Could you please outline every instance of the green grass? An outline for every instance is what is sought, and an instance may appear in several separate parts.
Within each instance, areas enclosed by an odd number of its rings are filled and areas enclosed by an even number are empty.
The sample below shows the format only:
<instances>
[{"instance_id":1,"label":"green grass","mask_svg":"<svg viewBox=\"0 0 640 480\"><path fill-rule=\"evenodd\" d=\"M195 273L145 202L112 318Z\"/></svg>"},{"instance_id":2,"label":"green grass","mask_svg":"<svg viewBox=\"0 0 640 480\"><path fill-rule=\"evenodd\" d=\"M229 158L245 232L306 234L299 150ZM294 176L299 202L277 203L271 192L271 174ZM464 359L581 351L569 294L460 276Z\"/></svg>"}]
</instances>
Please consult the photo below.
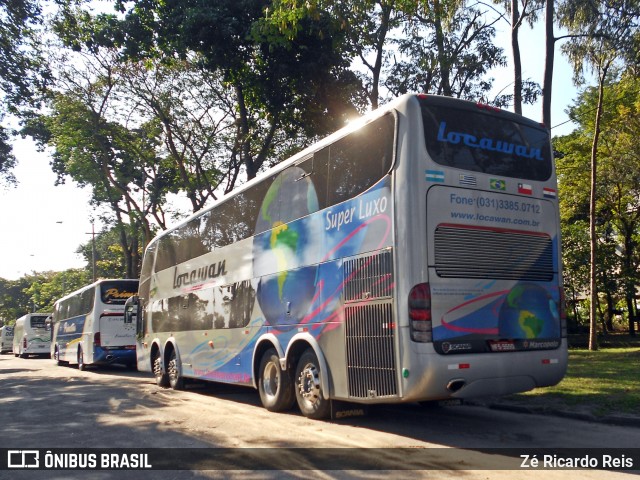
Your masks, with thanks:
<instances>
[{"instance_id":1,"label":"green grass","mask_svg":"<svg viewBox=\"0 0 640 480\"><path fill-rule=\"evenodd\" d=\"M509 400L515 403L559 409L563 409L600 416L614 414L640 414L640 345L615 348L602 348L596 351L589 351L585 349L570 349L568 370L564 379L556 386L536 389L530 392L509 396Z\"/></svg>"}]
</instances>

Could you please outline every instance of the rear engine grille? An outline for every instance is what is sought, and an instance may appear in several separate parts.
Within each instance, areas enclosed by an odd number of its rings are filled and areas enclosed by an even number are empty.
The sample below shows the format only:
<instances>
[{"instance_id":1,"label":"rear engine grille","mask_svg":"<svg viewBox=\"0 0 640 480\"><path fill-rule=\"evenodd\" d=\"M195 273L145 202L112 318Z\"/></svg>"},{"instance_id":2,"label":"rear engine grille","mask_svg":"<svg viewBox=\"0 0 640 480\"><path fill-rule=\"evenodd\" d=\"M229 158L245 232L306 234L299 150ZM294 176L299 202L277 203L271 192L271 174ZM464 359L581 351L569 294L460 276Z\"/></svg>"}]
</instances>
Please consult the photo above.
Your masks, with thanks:
<instances>
[{"instance_id":1,"label":"rear engine grille","mask_svg":"<svg viewBox=\"0 0 640 480\"><path fill-rule=\"evenodd\" d=\"M471 228L452 226L437 226L435 234L435 268L438 276L454 278L476 278L545 281L551 281L554 275L552 239L547 235L479 228Z\"/></svg>"},{"instance_id":2,"label":"rear engine grille","mask_svg":"<svg viewBox=\"0 0 640 480\"><path fill-rule=\"evenodd\" d=\"M349 302L384 298L388 298L392 296L393 283L393 259L391 250L385 250L371 255L363 256L351 259L345 261L343 266L345 282L343 293L345 302Z\"/></svg>"},{"instance_id":3,"label":"rear engine grille","mask_svg":"<svg viewBox=\"0 0 640 480\"><path fill-rule=\"evenodd\" d=\"M395 353L395 334L396 328L393 319L392 300L347 305L345 309L345 320L347 367L349 390L349 396L355 398L375 398L397 396L398 391L397 384Z\"/></svg>"}]
</instances>

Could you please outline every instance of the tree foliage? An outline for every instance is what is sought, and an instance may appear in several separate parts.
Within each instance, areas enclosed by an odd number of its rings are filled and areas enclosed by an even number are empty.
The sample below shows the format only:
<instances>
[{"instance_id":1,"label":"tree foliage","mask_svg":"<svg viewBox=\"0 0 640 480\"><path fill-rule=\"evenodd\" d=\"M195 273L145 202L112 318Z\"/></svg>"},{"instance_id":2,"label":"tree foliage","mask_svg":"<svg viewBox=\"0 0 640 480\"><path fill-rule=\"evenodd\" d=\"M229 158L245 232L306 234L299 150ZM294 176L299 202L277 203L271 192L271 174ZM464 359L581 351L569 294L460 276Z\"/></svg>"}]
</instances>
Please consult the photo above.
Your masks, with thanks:
<instances>
[{"instance_id":1,"label":"tree foliage","mask_svg":"<svg viewBox=\"0 0 640 480\"><path fill-rule=\"evenodd\" d=\"M636 140L640 132L640 123L637 119L640 112L640 82L629 72L616 81L606 83L604 90L601 126L595 212L596 239L599 245L596 251L596 277L597 287L596 306L602 299L606 306L605 320L610 320L615 310L625 309L629 322L636 317L635 294L636 287L640 282L639 264L640 218L640 152ZM556 139L553 146L563 154L558 161L558 173L561 192L561 218L563 229L563 249L565 274L570 290L578 295L589 290L590 248L588 234L590 209L591 153L595 128L593 112L597 107L599 97L598 88L590 87L583 91L569 111L580 127L570 135Z\"/></svg>"},{"instance_id":2,"label":"tree foliage","mask_svg":"<svg viewBox=\"0 0 640 480\"><path fill-rule=\"evenodd\" d=\"M585 68L596 74L598 85L597 102L594 109L594 119L590 158L589 213L590 256L590 333L589 348L593 350L597 349L596 323L598 298L597 293L597 260L598 256L597 207L600 177L598 172L600 140L606 113L605 90L607 82L616 77L620 62L626 60L637 60L639 56L637 38L640 33L640 3L636 0L606 0L602 2L567 0L560 9L563 24L569 31L570 37L563 49L574 65L574 78L578 83L583 80L582 74ZM628 302L630 319L636 314L630 298ZM633 321L630 320L630 328L633 335ZM628 292L628 296L636 294Z\"/></svg>"},{"instance_id":3,"label":"tree foliage","mask_svg":"<svg viewBox=\"0 0 640 480\"><path fill-rule=\"evenodd\" d=\"M51 313L56 300L91 282L91 273L84 269L70 269L60 272L33 272L24 276L17 280L8 280L0 278L0 320L5 324L14 324L15 320L30 312Z\"/></svg>"},{"instance_id":4,"label":"tree foliage","mask_svg":"<svg viewBox=\"0 0 640 480\"><path fill-rule=\"evenodd\" d=\"M38 103L39 94L50 78L47 66L42 56L42 48L39 33L39 28L42 22L41 4L33 0L5 0L0 5L0 184L14 185L16 181L12 171L17 163L10 144L12 130L5 121L8 114L16 115L21 113L27 115Z\"/></svg>"},{"instance_id":5,"label":"tree foliage","mask_svg":"<svg viewBox=\"0 0 640 480\"><path fill-rule=\"evenodd\" d=\"M543 2L546 10L547 67L553 64L554 24L569 31L562 51L574 62L577 82L584 82L584 72L597 72L601 91L586 88L570 112L580 126L573 134L555 140L564 157L558 160L566 280L577 299L585 290L591 263L600 295L591 303L608 317L623 304L633 317L638 265L637 191L637 105L629 99L637 97L639 0L584 1L494 0L493 4L452 0L311 0L303 2L292 0L161 0L113 1L113 12L94 14L87 0L58 0L41 4L30 0L8 0L0 6L0 121L8 114L19 114L26 126L23 131L52 151L52 165L60 183L69 178L91 190L96 217L106 226L95 236L97 276L136 276L142 250L157 229L165 229L178 213L169 206L176 195L185 199L192 213L308 144L343 125L346 119L404 92L425 92L515 106L538 99L540 87L520 77L518 31L524 23L538 21ZM512 33L514 92L488 99L493 83L491 68L507 65L502 45L495 45L495 21L509 14ZM49 303L45 285L59 280L54 274L43 280L35 274L29 278L36 287L20 284L6 286L21 300L11 313ZM15 160L9 145L12 132L4 122L0 127L0 181L11 183ZM550 121L551 68L544 79L544 121ZM44 31L53 38L46 62L41 59ZM89 264L94 260L91 241L78 248ZM43 24L41 6L53 7L53 22ZM593 260L589 259L589 227L598 247ZM51 291L60 293L76 281L69 277ZM36 111L41 92L46 92L46 108ZM498 3L505 13L493 10Z\"/></svg>"},{"instance_id":6,"label":"tree foliage","mask_svg":"<svg viewBox=\"0 0 640 480\"><path fill-rule=\"evenodd\" d=\"M506 61L502 48L495 45L492 40L495 34L494 21L488 21L482 11L469 7L452 11L445 10L441 4L431 9L428 14L416 14L413 21L405 26L407 34L395 42L404 60L397 60L391 68L385 84L394 96L410 92L422 92L473 100L488 99L493 80L487 75L491 69L505 65Z\"/></svg>"}]
</instances>

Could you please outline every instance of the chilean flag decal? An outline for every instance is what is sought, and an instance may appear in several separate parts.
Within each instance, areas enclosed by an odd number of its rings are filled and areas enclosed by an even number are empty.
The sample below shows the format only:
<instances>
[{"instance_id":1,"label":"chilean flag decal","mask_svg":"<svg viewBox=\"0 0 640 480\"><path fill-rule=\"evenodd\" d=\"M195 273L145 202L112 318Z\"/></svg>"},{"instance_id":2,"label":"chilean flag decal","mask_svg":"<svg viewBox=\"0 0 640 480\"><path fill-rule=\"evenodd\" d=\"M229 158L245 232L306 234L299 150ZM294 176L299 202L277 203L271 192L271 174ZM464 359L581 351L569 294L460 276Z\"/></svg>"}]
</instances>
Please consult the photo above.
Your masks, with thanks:
<instances>
[{"instance_id":1,"label":"chilean flag decal","mask_svg":"<svg viewBox=\"0 0 640 480\"><path fill-rule=\"evenodd\" d=\"M533 190L531 185L523 183L518 183L518 193L521 194L531 195L533 194Z\"/></svg>"}]
</instances>

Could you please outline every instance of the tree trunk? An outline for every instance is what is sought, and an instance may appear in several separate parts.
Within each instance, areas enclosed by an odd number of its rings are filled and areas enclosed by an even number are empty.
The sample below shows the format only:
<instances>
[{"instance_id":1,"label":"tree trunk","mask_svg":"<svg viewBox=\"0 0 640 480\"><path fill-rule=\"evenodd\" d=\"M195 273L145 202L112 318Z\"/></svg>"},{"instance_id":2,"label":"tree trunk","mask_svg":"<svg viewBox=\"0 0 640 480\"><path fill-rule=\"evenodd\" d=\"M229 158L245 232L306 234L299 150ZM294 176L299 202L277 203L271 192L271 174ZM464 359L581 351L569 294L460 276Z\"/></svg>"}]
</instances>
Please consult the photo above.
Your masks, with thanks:
<instances>
[{"instance_id":1,"label":"tree trunk","mask_svg":"<svg viewBox=\"0 0 640 480\"><path fill-rule=\"evenodd\" d=\"M629 333L632 336L636 336L635 327L636 311L635 311L633 299L633 292L626 291L626 301L628 313Z\"/></svg>"},{"instance_id":2,"label":"tree trunk","mask_svg":"<svg viewBox=\"0 0 640 480\"><path fill-rule=\"evenodd\" d=\"M513 99L514 103L514 112L518 114L522 114L522 70L518 36L519 32L520 22L518 6L518 0L512 0L511 5L511 41L514 64L514 95Z\"/></svg>"},{"instance_id":3,"label":"tree trunk","mask_svg":"<svg viewBox=\"0 0 640 480\"><path fill-rule=\"evenodd\" d=\"M634 242L633 237L635 228L632 223L631 225L625 225L624 247L624 256L623 260L625 284L625 298L628 312L629 326L629 333L631 336L635 336L635 326L636 310L634 307L634 299L636 287L633 279L634 277L634 263L633 259L634 255Z\"/></svg>"},{"instance_id":4,"label":"tree trunk","mask_svg":"<svg viewBox=\"0 0 640 480\"><path fill-rule=\"evenodd\" d=\"M615 306L613 296L610 288L606 287L606 295L607 311L602 323L603 327L603 331L605 334L608 333L613 332L613 319ZM606 285L608 285L608 278L605 282Z\"/></svg>"},{"instance_id":5,"label":"tree trunk","mask_svg":"<svg viewBox=\"0 0 640 480\"><path fill-rule=\"evenodd\" d=\"M599 80L599 89L598 102L595 121L594 136L592 145L591 156L590 207L589 209L590 229L590 317L589 350L594 351L598 349L597 340L597 307L598 299L596 283L597 240L596 231L596 202L597 196L596 192L597 180L597 155L603 104L604 86L607 70L606 66L602 71Z\"/></svg>"},{"instance_id":6,"label":"tree trunk","mask_svg":"<svg viewBox=\"0 0 640 480\"><path fill-rule=\"evenodd\" d=\"M450 67L449 63L446 59L446 54L444 42L444 33L442 23L443 10L439 0L434 0L434 24L436 40L438 64L440 69L441 79L441 94L447 96L452 96L450 81Z\"/></svg>"},{"instance_id":7,"label":"tree trunk","mask_svg":"<svg viewBox=\"0 0 640 480\"><path fill-rule=\"evenodd\" d=\"M547 0L545 8L545 49L546 47L544 74L542 90L542 122L547 128L551 128L551 110L552 88L555 48L555 38L553 30L554 24L554 0Z\"/></svg>"},{"instance_id":8,"label":"tree trunk","mask_svg":"<svg viewBox=\"0 0 640 480\"><path fill-rule=\"evenodd\" d=\"M392 9L389 5L381 5L380 22L380 27L378 32L378 36L376 44L376 57L375 62L372 68L372 88L369 96L372 109L378 108L379 104L379 86L382 67L382 62L383 58L385 41L389 28Z\"/></svg>"}]
</instances>

